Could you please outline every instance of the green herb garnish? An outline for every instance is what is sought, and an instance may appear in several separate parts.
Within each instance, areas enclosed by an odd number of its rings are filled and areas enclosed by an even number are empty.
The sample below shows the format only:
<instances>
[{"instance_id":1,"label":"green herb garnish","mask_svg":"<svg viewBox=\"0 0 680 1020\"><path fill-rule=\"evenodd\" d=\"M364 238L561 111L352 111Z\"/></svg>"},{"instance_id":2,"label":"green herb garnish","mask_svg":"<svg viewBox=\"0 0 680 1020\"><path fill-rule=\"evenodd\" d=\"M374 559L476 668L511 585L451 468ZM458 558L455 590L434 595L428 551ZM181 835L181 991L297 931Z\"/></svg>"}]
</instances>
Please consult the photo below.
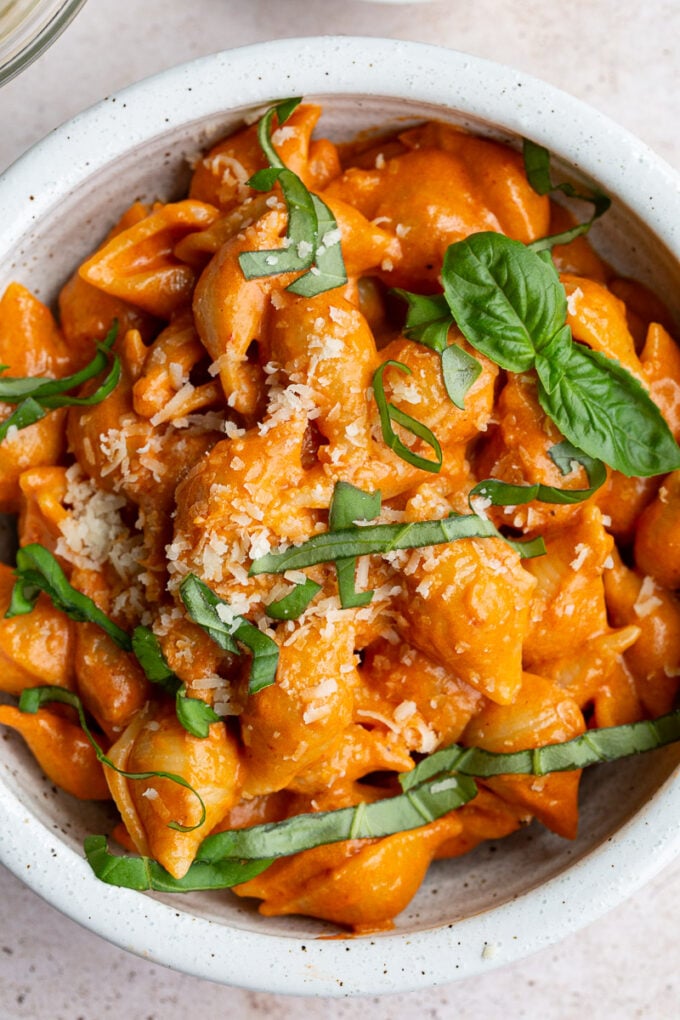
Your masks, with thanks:
<instances>
[{"instance_id":1,"label":"green herb garnish","mask_svg":"<svg viewBox=\"0 0 680 1020\"><path fill-rule=\"evenodd\" d=\"M379 491L367 493L346 482L339 481L335 485L329 511L329 532L351 529L358 530L355 521L369 521L380 515L381 503L381 496ZM361 607L372 602L374 591L357 592L355 587L356 557L348 557L335 560L340 601L343 608Z\"/></svg>"},{"instance_id":2,"label":"green herb garnish","mask_svg":"<svg viewBox=\"0 0 680 1020\"><path fill-rule=\"evenodd\" d=\"M18 550L15 574L17 578L5 618L31 613L41 592L45 592L56 608L76 622L87 622L97 625L123 650L134 654L148 679L176 698L177 717L186 730L196 737L207 737L209 724L221 718L202 700L187 697L185 686L170 669L163 655L156 637L149 628L138 626L131 636L99 609L91 598L78 591L70 584L56 558L40 544L30 544Z\"/></svg>"},{"instance_id":3,"label":"green herb garnish","mask_svg":"<svg viewBox=\"0 0 680 1020\"><path fill-rule=\"evenodd\" d=\"M626 475L644 477L680 468L680 450L659 410L640 383L616 361L572 341L570 328L566 325L566 294L548 253L536 253L519 242L496 233L477 233L449 247L445 256L443 270L444 293L455 320L471 345L502 367L513 372L526 372L535 367L538 378L538 398L542 408L573 446Z\"/></svg>"},{"instance_id":4,"label":"green herb garnish","mask_svg":"<svg viewBox=\"0 0 680 1020\"><path fill-rule=\"evenodd\" d=\"M403 790L419 784L436 775L450 772L483 778L508 774L518 774L542 776L553 772L570 771L647 752L680 740L680 709L653 720L645 720L634 723L588 730L581 735L563 743L507 753L496 753L477 747L466 748L456 744L432 753L417 764L413 770L399 776Z\"/></svg>"},{"instance_id":5,"label":"green herb garnish","mask_svg":"<svg viewBox=\"0 0 680 1020\"><path fill-rule=\"evenodd\" d=\"M311 848L351 839L378 838L423 826L460 807L476 795L477 787L472 780L464 776L439 777L417 785L400 795L373 802L330 811L296 815L279 822L217 833L205 839L199 848L194 862L181 880L174 880L158 865L147 870L146 864L156 864L147 858L118 857L108 853L104 836L87 837L85 844L87 858L97 875L110 884L139 889L154 889L167 892L223 888L245 881L264 870L277 858L288 856Z\"/></svg>"},{"instance_id":6,"label":"green herb garnish","mask_svg":"<svg viewBox=\"0 0 680 1020\"><path fill-rule=\"evenodd\" d=\"M40 544L34 543L20 548L17 553L15 573L16 579L5 618L10 618L32 612L41 591L47 594L56 608L76 622L89 622L97 625L123 650L130 652L132 648L131 637L97 607L93 600L72 587L55 557Z\"/></svg>"},{"instance_id":7,"label":"green herb garnish","mask_svg":"<svg viewBox=\"0 0 680 1020\"><path fill-rule=\"evenodd\" d=\"M580 193L569 182L553 183L551 176L549 151L544 147L525 138L523 142L523 157L525 170L530 186L540 195L545 195L553 191L559 190L568 197L592 203L594 209L590 219L558 234L548 236L535 241L528 245L534 252L549 249L556 245L566 244L589 231L593 223L611 207L611 199L596 188L589 193Z\"/></svg>"},{"instance_id":8,"label":"green herb garnish","mask_svg":"<svg viewBox=\"0 0 680 1020\"><path fill-rule=\"evenodd\" d=\"M196 796L201 806L201 817L195 825L186 826L174 821L168 823L168 827L181 832L192 832L205 822L206 812L204 801L196 790L182 777L177 774L163 771L131 772L120 769L103 751L89 729L80 698L73 692L57 686L41 686L26 689L22 692L19 702L20 711L34 715L44 704L55 701L69 706L77 712L79 723L99 762L128 780L146 780L156 778L167 779L187 789Z\"/></svg>"},{"instance_id":9,"label":"green herb garnish","mask_svg":"<svg viewBox=\"0 0 680 1020\"><path fill-rule=\"evenodd\" d=\"M114 389L120 378L121 368L118 356L114 354L109 372L104 380L90 396L82 398L69 395L69 391L77 389L86 382L100 374L106 367L111 359L111 349L117 336L118 326L115 322L103 341L97 344L97 351L90 363L77 373L58 379L47 379L40 377L10 377L0 375L0 402L18 405L11 415L0 424L0 442L4 439L11 428L23 429L44 417L49 410L67 406L93 406L104 400ZM0 366L1 372L8 366Z\"/></svg>"},{"instance_id":10,"label":"green herb garnish","mask_svg":"<svg viewBox=\"0 0 680 1020\"><path fill-rule=\"evenodd\" d=\"M319 197L310 193L300 178L283 164L271 141L272 122L276 114L278 125L282 126L300 102L299 97L284 101L270 108L258 123L258 139L263 152L269 163L269 167L256 172L247 183L258 191L270 191L278 182L287 207L288 217L287 233L281 249L244 252L239 256L239 264L247 280L303 270L308 270L285 289L299 295L311 297L344 284L347 280L337 223L330 209Z\"/></svg>"},{"instance_id":11,"label":"green herb garnish","mask_svg":"<svg viewBox=\"0 0 680 1020\"><path fill-rule=\"evenodd\" d=\"M539 483L531 485L516 485L491 478L480 482L469 492L468 499L472 508L475 497L491 500L491 505L510 506L523 505L535 500L553 504L575 504L587 500L603 485L607 478L606 469L602 461L594 460L565 441L552 447L548 453L563 475L568 475L573 469L575 463L584 467L589 481L589 487L585 489L564 489Z\"/></svg>"},{"instance_id":12,"label":"green herb garnish","mask_svg":"<svg viewBox=\"0 0 680 1020\"><path fill-rule=\"evenodd\" d=\"M429 428L421 422L406 413L387 400L384 389L383 376L385 369L389 366L394 367L410 375L411 369L403 363L388 359L374 373L372 384L381 424L383 439L387 446L401 458L413 466L435 473L440 471L443 459L441 447L437 439ZM435 455L434 460L427 459L415 453L401 440L392 427L393 421L422 440L431 447Z\"/></svg>"},{"instance_id":13,"label":"green herb garnish","mask_svg":"<svg viewBox=\"0 0 680 1020\"><path fill-rule=\"evenodd\" d=\"M175 706L177 719L186 731L194 736L203 739L208 737L210 725L222 719L203 699L188 697L186 686L169 667L156 636L149 627L139 626L134 629L132 636L132 650L149 680L153 683L159 685L166 693L175 698Z\"/></svg>"},{"instance_id":14,"label":"green herb garnish","mask_svg":"<svg viewBox=\"0 0 680 1020\"><path fill-rule=\"evenodd\" d=\"M393 292L406 301L408 306L406 321L403 330L404 336L422 344L440 355L442 378L447 394L454 405L461 410L465 409L464 399L470 388L482 372L482 364L456 343L448 344L448 333L452 323L451 313L444 295L418 295L395 288Z\"/></svg>"},{"instance_id":15,"label":"green herb garnish","mask_svg":"<svg viewBox=\"0 0 680 1020\"><path fill-rule=\"evenodd\" d=\"M251 576L266 573L282 573L290 569L298 569L324 562L333 562L345 558L376 554L386 554L394 551L448 543L459 539L493 537L501 539L526 558L545 554L545 547L541 538L525 542L514 542L504 537L490 521L473 514L463 515L453 513L447 518L398 524L377 524L322 533L280 552L271 552L253 561L249 572Z\"/></svg>"},{"instance_id":16,"label":"green herb garnish","mask_svg":"<svg viewBox=\"0 0 680 1020\"><path fill-rule=\"evenodd\" d=\"M206 584L193 574L187 574L180 586L180 595L190 618L205 630L220 647L234 654L239 654L238 641L252 652L249 680L249 693L254 694L275 682L279 651L276 642L243 617L231 614L227 603L216 595ZM227 620L220 616L220 607L224 607L223 613Z\"/></svg>"},{"instance_id":17,"label":"green herb garnish","mask_svg":"<svg viewBox=\"0 0 680 1020\"><path fill-rule=\"evenodd\" d=\"M320 590L322 586L308 577L304 582L298 584L287 594L281 598L268 604L265 608L267 615L276 620L293 620L299 618Z\"/></svg>"},{"instance_id":18,"label":"green herb garnish","mask_svg":"<svg viewBox=\"0 0 680 1020\"><path fill-rule=\"evenodd\" d=\"M108 853L104 836L89 836L85 842L86 855L97 876L108 883L138 889L153 889L166 892L226 888L263 872L274 859L343 840L380 838L426 825L472 800L478 791L474 779L510 774L543 776L552 772L569 771L650 751L680 739L680 709L659 719L592 730L564 743L508 753L493 753L478 747L450 746L426 756L410 771L398 776L404 793L378 801L330 811L296 815L278 822L208 835L199 848L196 858L183 880L175 880L155 862L147 858L118 857Z\"/></svg>"},{"instance_id":19,"label":"green herb garnish","mask_svg":"<svg viewBox=\"0 0 680 1020\"><path fill-rule=\"evenodd\" d=\"M212 890L229 888L255 877L268 867L272 861L243 861L230 859L213 862L194 861L186 875L179 879L175 878L153 859L145 856L134 857L125 855L114 855L107 850L107 838L102 835L92 835L85 838L84 845L85 855L96 877L107 884L139 891L153 890L159 892L185 892L201 890Z\"/></svg>"}]
</instances>

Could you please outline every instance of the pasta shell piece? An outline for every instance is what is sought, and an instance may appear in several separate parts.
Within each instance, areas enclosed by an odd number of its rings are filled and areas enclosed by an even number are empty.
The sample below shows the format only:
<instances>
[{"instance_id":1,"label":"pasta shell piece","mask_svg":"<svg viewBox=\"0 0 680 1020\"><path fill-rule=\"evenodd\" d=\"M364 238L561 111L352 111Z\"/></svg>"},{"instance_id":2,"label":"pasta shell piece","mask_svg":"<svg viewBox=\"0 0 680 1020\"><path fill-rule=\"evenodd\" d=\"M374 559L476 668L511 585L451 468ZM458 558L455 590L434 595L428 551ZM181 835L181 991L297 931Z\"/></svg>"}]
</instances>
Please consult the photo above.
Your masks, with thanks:
<instances>
[{"instance_id":1,"label":"pasta shell piece","mask_svg":"<svg viewBox=\"0 0 680 1020\"><path fill-rule=\"evenodd\" d=\"M507 704L514 699L521 683L523 641L528 629L530 608L535 581L521 564L519 555L500 539L461 539L438 549L415 550L402 569L405 595L396 599L403 618L396 627L405 639L455 676L499 704Z\"/></svg>"},{"instance_id":2,"label":"pasta shell piece","mask_svg":"<svg viewBox=\"0 0 680 1020\"><path fill-rule=\"evenodd\" d=\"M680 439L680 348L668 331L659 323L651 323L647 332L645 345L640 355L644 378L649 387L650 395L661 411L676 439Z\"/></svg>"},{"instance_id":3,"label":"pasta shell piece","mask_svg":"<svg viewBox=\"0 0 680 1020\"><path fill-rule=\"evenodd\" d=\"M18 480L22 495L22 505L19 520L18 532L21 546L36 543L43 545L53 553L62 534L60 526L69 516L63 504L67 489L67 469L60 466L42 466L23 472Z\"/></svg>"},{"instance_id":4,"label":"pasta shell piece","mask_svg":"<svg viewBox=\"0 0 680 1020\"><path fill-rule=\"evenodd\" d=\"M509 375L497 401L495 415L498 424L483 441L474 461L474 470L478 479L496 478L512 484L529 485L539 483L562 488L588 488L588 480L584 469L578 465L566 479L550 456L551 448L563 441L563 436L543 411L538 401L535 380L528 374ZM581 504L554 505L535 500L524 506L500 508L489 508L488 512L497 526L510 525L515 528L540 532L547 528L565 524L579 512Z\"/></svg>"},{"instance_id":5,"label":"pasta shell piece","mask_svg":"<svg viewBox=\"0 0 680 1020\"><path fill-rule=\"evenodd\" d=\"M66 341L74 359L76 367L81 367L91 359L94 353L94 341L103 340L114 322L118 323L119 335L124 335L128 330L137 329L147 342L157 330L156 319L128 302L105 292L98 287L86 282L77 270L62 288L58 298L60 324ZM124 212L103 243L133 226L149 214L149 209L139 201Z\"/></svg>"},{"instance_id":6,"label":"pasta shell piece","mask_svg":"<svg viewBox=\"0 0 680 1020\"><path fill-rule=\"evenodd\" d=\"M33 714L22 712L14 706L0 704L0 724L10 726L22 735L43 771L48 778L63 790L81 799L109 800L109 793L102 768L91 745L87 740L80 726L43 707Z\"/></svg>"},{"instance_id":7,"label":"pasta shell piece","mask_svg":"<svg viewBox=\"0 0 680 1020\"><path fill-rule=\"evenodd\" d=\"M351 721L354 695L353 688L357 678L354 656L354 627L350 620L339 619L332 624L317 620L301 624L280 648L277 682L251 697L240 717L242 741L246 746L244 792L248 797L283 789L311 763L331 754Z\"/></svg>"},{"instance_id":8,"label":"pasta shell piece","mask_svg":"<svg viewBox=\"0 0 680 1020\"><path fill-rule=\"evenodd\" d=\"M154 426L180 418L205 406L213 405L219 402L221 391L217 382L207 383L198 387L190 384L190 373L206 356L190 314L178 315L159 335L145 354L144 365L133 386L133 406L136 413L151 420Z\"/></svg>"},{"instance_id":9,"label":"pasta shell piece","mask_svg":"<svg viewBox=\"0 0 680 1020\"><path fill-rule=\"evenodd\" d=\"M422 722L421 740L428 734L435 737L435 746L445 746L457 741L471 718L481 707L484 701L483 695L421 651L404 642L396 645L381 639L366 649L360 673L363 684L357 689L356 701L358 716L365 725L370 724L370 711L378 710L400 733L405 727L408 734L413 728L414 719L407 714L412 705ZM435 750L434 746L426 748L415 745L416 750Z\"/></svg>"},{"instance_id":10,"label":"pasta shell piece","mask_svg":"<svg viewBox=\"0 0 680 1020\"><path fill-rule=\"evenodd\" d=\"M76 634L74 664L78 689L84 705L111 739L115 738L135 714L145 705L149 695L149 685L140 667L132 656L121 649L95 625L85 623L78 628Z\"/></svg>"},{"instance_id":11,"label":"pasta shell piece","mask_svg":"<svg viewBox=\"0 0 680 1020\"><path fill-rule=\"evenodd\" d=\"M530 624L524 645L524 660L527 667L533 669L535 663L557 658L595 635L609 631L602 576L614 548L613 539L605 530L600 512L596 507L585 505L563 530L545 536L547 554L525 562L525 568L537 581L531 609Z\"/></svg>"},{"instance_id":12,"label":"pasta shell piece","mask_svg":"<svg viewBox=\"0 0 680 1020\"><path fill-rule=\"evenodd\" d=\"M613 566L603 574L608 612L612 623L616 626L634 625L641 631L637 641L625 652L625 660L634 677L637 693L647 713L654 718L672 710L677 695L680 672L680 604L674 594L661 587L650 576L644 577L623 565L615 549L612 555Z\"/></svg>"},{"instance_id":13,"label":"pasta shell piece","mask_svg":"<svg viewBox=\"0 0 680 1020\"><path fill-rule=\"evenodd\" d=\"M515 831L530 820L531 816L526 809L509 803L478 781L478 792L474 799L461 807L456 813L461 826L460 832L455 834L438 847L435 859L458 857L472 850L480 843L487 840L495 840L506 836Z\"/></svg>"},{"instance_id":14,"label":"pasta shell piece","mask_svg":"<svg viewBox=\"0 0 680 1020\"><path fill-rule=\"evenodd\" d=\"M20 283L10 283L0 300L0 363L8 367L8 374L12 376L43 376L55 378L69 374L72 368L71 356L62 334L50 310Z\"/></svg>"},{"instance_id":15,"label":"pasta shell piece","mask_svg":"<svg viewBox=\"0 0 680 1020\"><path fill-rule=\"evenodd\" d=\"M527 673L523 677L521 686L512 705L500 705L489 702L471 721L464 734L462 742L467 746L478 746L490 751L504 753L568 741L585 731L583 716L576 703L566 692L541 676ZM504 800L529 812L558 834L570 838L575 837L578 818L577 796L580 770L540 776L508 775L485 780L486 784Z\"/></svg>"},{"instance_id":16,"label":"pasta shell piece","mask_svg":"<svg viewBox=\"0 0 680 1020\"><path fill-rule=\"evenodd\" d=\"M107 776L112 793L127 829L139 852L153 856L176 878L181 878L189 868L201 842L240 797L240 764L236 743L222 723L212 724L207 738L197 738L188 733L177 720L172 709L151 706L134 718L129 729L110 750L109 755L117 767L132 772L162 771L180 775L200 796L205 804L206 814L204 823L186 833L169 827L169 823L175 821L183 825L197 825L201 812L199 801L193 792L165 778L142 780L126 779L108 769Z\"/></svg>"},{"instance_id":17,"label":"pasta shell piece","mask_svg":"<svg viewBox=\"0 0 680 1020\"><path fill-rule=\"evenodd\" d=\"M384 378L385 392L388 400L420 421L433 431L444 449L468 442L487 429L494 413L495 385L499 372L498 367L470 347L458 332L452 328L449 335L450 341L458 343L468 354L472 354L482 366L482 371L465 395L463 410L454 406L447 394L442 380L441 359L439 355L422 345L403 338L396 339L380 351L381 361L395 360L406 366L412 373L408 376L398 371L387 372ZM443 461L448 462L446 452Z\"/></svg>"},{"instance_id":18,"label":"pasta shell piece","mask_svg":"<svg viewBox=\"0 0 680 1020\"><path fill-rule=\"evenodd\" d=\"M73 625L67 617L54 607L47 596L40 595L33 611L29 614L6 619L5 614L8 608L15 577L10 567L0 563L0 691L18 697L24 689L39 685L53 685L68 688L73 688Z\"/></svg>"},{"instance_id":19,"label":"pasta shell piece","mask_svg":"<svg viewBox=\"0 0 680 1020\"><path fill-rule=\"evenodd\" d=\"M273 209L224 245L212 259L198 280L193 299L193 310L197 329L201 340L214 362L213 371L218 373L228 405L252 423L263 402L264 390L264 374L260 365L251 363L248 358L248 350L253 341L262 340L271 289L280 289L290 280L290 274L246 280L238 262L239 255L244 252L281 248L286 219L283 210ZM268 357L262 356L260 360L263 364Z\"/></svg>"},{"instance_id":20,"label":"pasta shell piece","mask_svg":"<svg viewBox=\"0 0 680 1020\"><path fill-rule=\"evenodd\" d=\"M211 452L196 464L177 488L174 539L168 551L174 576L193 571L229 602L236 594L249 596L263 595L271 586L271 579L266 576L247 578L248 558L266 552L281 541L298 542L312 535L319 515L307 509L300 488L307 475L301 464L307 419L302 411L282 406L280 420L270 429L250 430L244 435L218 443Z\"/></svg>"},{"instance_id":21,"label":"pasta shell piece","mask_svg":"<svg viewBox=\"0 0 680 1020\"><path fill-rule=\"evenodd\" d=\"M45 417L31 425L15 432L10 431L0 444L0 513L20 513L23 501L19 481L21 476L25 471L37 467L50 466L61 460L66 446L64 425L66 420L66 409L61 408L48 412ZM9 406L0 403L0 417L7 418L11 412ZM3 414L3 407L7 413Z\"/></svg>"},{"instance_id":22,"label":"pasta shell piece","mask_svg":"<svg viewBox=\"0 0 680 1020\"><path fill-rule=\"evenodd\" d=\"M457 811L422 827L376 840L355 840L319 847L276 862L260 876L234 888L239 896L252 896L262 899L259 909L266 916L304 914L325 919L363 933L391 928L393 918L406 907L419 888L429 864L440 845L460 831L461 825Z\"/></svg>"},{"instance_id":23,"label":"pasta shell piece","mask_svg":"<svg viewBox=\"0 0 680 1020\"><path fill-rule=\"evenodd\" d=\"M521 155L506 145L472 135L454 126L440 122L430 122L400 135L400 140L412 149L427 151L434 148L455 156L465 167L475 184L479 198L498 216L503 234L527 243L548 233L549 204L547 198L538 194L528 181Z\"/></svg>"},{"instance_id":24,"label":"pasta shell piece","mask_svg":"<svg viewBox=\"0 0 680 1020\"><path fill-rule=\"evenodd\" d=\"M278 296L271 317L269 332L271 358L284 367L289 376L302 377L312 392L311 398L316 406L315 423L334 449L339 445L361 447L370 443L370 431L365 394L371 383L378 361L374 339L365 319L357 309L334 290L309 299L283 293Z\"/></svg>"},{"instance_id":25,"label":"pasta shell piece","mask_svg":"<svg viewBox=\"0 0 680 1020\"><path fill-rule=\"evenodd\" d=\"M407 742L389 728L379 728L367 729L363 722L372 722L361 717L362 725L352 724L345 730L333 751L314 762L296 775L288 785L288 789L314 798L317 810L329 810L339 804L361 799L365 787L357 785L357 781L375 771L408 771L413 765Z\"/></svg>"},{"instance_id":26,"label":"pasta shell piece","mask_svg":"<svg viewBox=\"0 0 680 1020\"><path fill-rule=\"evenodd\" d=\"M639 379L642 375L642 368L636 353L634 340L628 328L625 306L605 285L587 278L563 274L561 279L567 294L568 307L567 322L571 328L574 339L619 362Z\"/></svg>"},{"instance_id":27,"label":"pasta shell piece","mask_svg":"<svg viewBox=\"0 0 680 1020\"><path fill-rule=\"evenodd\" d=\"M347 274L350 279L366 274L389 264L393 266L398 264L401 258L401 243L395 233L371 222L357 208L329 194L327 202L340 230L343 256Z\"/></svg>"},{"instance_id":28,"label":"pasta shell piece","mask_svg":"<svg viewBox=\"0 0 680 1020\"><path fill-rule=\"evenodd\" d=\"M195 281L195 273L192 267L179 261L173 253L175 245L187 233L205 228L217 217L218 211L210 205L190 200L160 206L139 222L112 238L79 268L80 275L86 282L155 316L167 319L182 305L190 301Z\"/></svg>"},{"instance_id":29,"label":"pasta shell piece","mask_svg":"<svg viewBox=\"0 0 680 1020\"><path fill-rule=\"evenodd\" d=\"M623 654L637 641L641 633L639 627L631 625L592 638L570 650L567 654L548 662L535 664L536 671L562 688L573 698L582 710L592 705L593 713L592 724L598 727L620 725L639 720L644 714L637 695L634 682L622 659Z\"/></svg>"},{"instance_id":30,"label":"pasta shell piece","mask_svg":"<svg viewBox=\"0 0 680 1020\"><path fill-rule=\"evenodd\" d=\"M252 125L219 141L196 164L190 187L190 197L212 204L225 211L243 202L251 194L246 182L257 170L267 166L257 135L257 125ZM316 190L338 171L339 165L334 145L326 140L311 142L311 135L321 113L321 108L313 104L300 104L282 126L273 132L272 142L283 163L303 180L308 187Z\"/></svg>"},{"instance_id":31,"label":"pasta shell piece","mask_svg":"<svg viewBox=\"0 0 680 1020\"><path fill-rule=\"evenodd\" d=\"M609 470L605 484L592 498L592 502L599 507L603 515L607 520L607 528L621 545L630 545L633 539L638 518L644 509L654 497L660 486L660 477L643 478L627 477L620 472Z\"/></svg>"},{"instance_id":32,"label":"pasta shell piece","mask_svg":"<svg viewBox=\"0 0 680 1020\"><path fill-rule=\"evenodd\" d=\"M654 578L662 587L672 590L680 589L680 471L676 471L667 476L656 497L645 509L639 517L635 533L634 552L636 567L644 574Z\"/></svg>"}]
</instances>

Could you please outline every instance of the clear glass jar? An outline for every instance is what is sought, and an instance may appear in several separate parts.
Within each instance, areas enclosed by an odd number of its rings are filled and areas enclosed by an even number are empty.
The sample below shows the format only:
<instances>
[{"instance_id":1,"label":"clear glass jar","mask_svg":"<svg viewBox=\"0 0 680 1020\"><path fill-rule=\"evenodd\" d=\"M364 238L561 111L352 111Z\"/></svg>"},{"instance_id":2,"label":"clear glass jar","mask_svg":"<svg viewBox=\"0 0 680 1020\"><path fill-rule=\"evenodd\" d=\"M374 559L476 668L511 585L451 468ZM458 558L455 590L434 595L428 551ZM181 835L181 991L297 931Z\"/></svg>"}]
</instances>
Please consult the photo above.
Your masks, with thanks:
<instances>
[{"instance_id":1,"label":"clear glass jar","mask_svg":"<svg viewBox=\"0 0 680 1020\"><path fill-rule=\"evenodd\" d=\"M84 4L85 0L0 0L0 85L4 84L26 67L54 41Z\"/></svg>"}]
</instances>

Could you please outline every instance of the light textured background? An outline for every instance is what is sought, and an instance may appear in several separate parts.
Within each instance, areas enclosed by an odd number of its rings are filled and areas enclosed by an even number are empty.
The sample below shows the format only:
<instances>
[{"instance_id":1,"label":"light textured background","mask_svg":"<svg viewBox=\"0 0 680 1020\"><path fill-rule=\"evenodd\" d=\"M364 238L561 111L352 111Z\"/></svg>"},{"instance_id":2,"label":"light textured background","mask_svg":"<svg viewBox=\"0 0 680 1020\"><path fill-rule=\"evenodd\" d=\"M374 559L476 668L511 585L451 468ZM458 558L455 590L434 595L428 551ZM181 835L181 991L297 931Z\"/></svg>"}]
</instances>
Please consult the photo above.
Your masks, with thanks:
<instances>
[{"instance_id":1,"label":"light textured background","mask_svg":"<svg viewBox=\"0 0 680 1020\"><path fill-rule=\"evenodd\" d=\"M429 4L389 5L337 0L144 0L91 0L49 52L0 92L0 169L66 118L117 89L165 67L213 51L269 38L340 33L388 36L437 43L510 64L538 76L587 101L631 130L680 170L678 87L680 83L680 2L676 0L572 0L568 5L535 0L437 0ZM275 1020L355 1020L370 1011L371 1020L464 1020L571 1019L588 1013L595 1018L673 1020L680 1016L680 866L676 866L598 923L517 965L424 993L360 1000L314 1000L249 993L173 973L112 947L55 912L0 868L0 1020L185 1020L186 1016L225 1016L248 1020L265 1015Z\"/></svg>"}]
</instances>

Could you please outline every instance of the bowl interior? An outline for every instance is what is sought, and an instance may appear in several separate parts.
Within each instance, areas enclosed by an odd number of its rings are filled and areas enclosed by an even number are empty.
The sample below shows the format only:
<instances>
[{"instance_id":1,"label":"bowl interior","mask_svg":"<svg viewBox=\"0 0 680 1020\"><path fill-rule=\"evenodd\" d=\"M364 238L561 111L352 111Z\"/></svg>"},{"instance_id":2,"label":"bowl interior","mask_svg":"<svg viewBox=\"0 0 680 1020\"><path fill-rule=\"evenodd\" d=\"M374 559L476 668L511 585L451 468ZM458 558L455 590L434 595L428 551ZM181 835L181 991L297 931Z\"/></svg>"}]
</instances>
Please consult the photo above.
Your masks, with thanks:
<instances>
[{"instance_id":1,"label":"bowl interior","mask_svg":"<svg viewBox=\"0 0 680 1020\"><path fill-rule=\"evenodd\" d=\"M635 855L635 834L627 824L653 800L669 796L670 779L680 755L673 749L589 771L583 780L581 833L575 842L564 841L535 824L498 844L487 844L461 859L435 864L410 908L397 919L395 932L372 938L386 958L396 938L448 927L481 916L493 933L493 909L522 899L614 841L628 839L629 852ZM0 288L17 279L49 303L77 263L96 245L131 201L180 198L188 182L191 162L211 142L239 126L253 108L248 105L223 114L208 113L180 125L158 130L148 139L91 172L81 167L79 187L43 202L44 209L34 223L27 220L11 251L0 253ZM112 818L105 806L82 804L57 790L42 777L19 737L4 731L0 740L0 808L38 821L37 863L49 871L49 848L56 840L68 859L85 897L97 897L100 887L80 858L83 836L110 830ZM306 918L262 918L252 904L227 894L189 894L177 898L115 892L126 905L175 927L179 941L192 938L188 927L176 923L177 917L208 922L219 947L220 932L231 930L304 941L336 930ZM306 97L321 102L324 111L319 132L340 140L370 129L385 133L433 116L518 145L518 140L493 122L428 103L381 96L319 94ZM618 201L599 224L592 240L619 271L649 282L665 297L680 294L680 269L670 253L626 205ZM335 976L308 976L309 987L320 992L380 990L382 978L365 976L338 988L338 974L342 973L337 940L314 943L335 960ZM183 949L173 959L150 944L146 950L151 957L220 980L214 968L184 962ZM130 949L145 951L132 933L128 939L81 914L79 918ZM24 878L24 862L17 859L0 827L0 857ZM426 980L415 974L399 979L390 973L391 990L432 982L430 971ZM253 987L299 991L308 990L301 978L291 987L263 979L251 981ZM577 926L581 905L573 884L567 894L572 918L566 928ZM7 523L2 558L11 556L12 522ZM448 972L438 969L438 980L454 979L456 966L452 962ZM227 966L225 980L250 983ZM575 175L565 160L555 173ZM38 891L52 899L45 883L37 882ZM546 922L543 943L551 941ZM62 134L61 142L68 149L69 137ZM371 966L368 950L363 966Z\"/></svg>"}]
</instances>

